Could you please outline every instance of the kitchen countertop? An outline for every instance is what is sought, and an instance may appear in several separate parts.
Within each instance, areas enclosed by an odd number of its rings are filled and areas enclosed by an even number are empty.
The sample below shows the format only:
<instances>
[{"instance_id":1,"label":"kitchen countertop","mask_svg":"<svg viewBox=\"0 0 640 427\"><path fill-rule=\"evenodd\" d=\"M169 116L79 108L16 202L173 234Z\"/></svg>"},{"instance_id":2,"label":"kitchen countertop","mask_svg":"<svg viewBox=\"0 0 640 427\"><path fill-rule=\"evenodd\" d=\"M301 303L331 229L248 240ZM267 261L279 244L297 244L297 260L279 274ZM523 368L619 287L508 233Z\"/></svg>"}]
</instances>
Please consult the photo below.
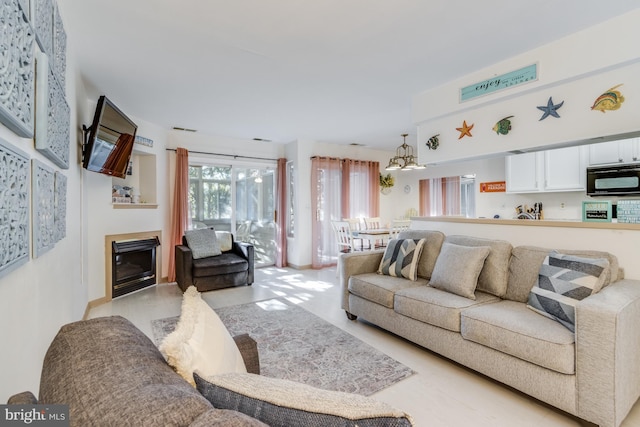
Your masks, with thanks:
<instances>
[{"instance_id":1,"label":"kitchen countertop","mask_svg":"<svg viewBox=\"0 0 640 427\"><path fill-rule=\"evenodd\" d=\"M609 222L585 222L577 220L537 220L480 218L471 218L451 216L440 216L436 217L411 217L411 220L416 221L443 222L459 223L480 224L511 225L523 226L544 227L581 228L598 229L627 230L640 231L640 224Z\"/></svg>"}]
</instances>

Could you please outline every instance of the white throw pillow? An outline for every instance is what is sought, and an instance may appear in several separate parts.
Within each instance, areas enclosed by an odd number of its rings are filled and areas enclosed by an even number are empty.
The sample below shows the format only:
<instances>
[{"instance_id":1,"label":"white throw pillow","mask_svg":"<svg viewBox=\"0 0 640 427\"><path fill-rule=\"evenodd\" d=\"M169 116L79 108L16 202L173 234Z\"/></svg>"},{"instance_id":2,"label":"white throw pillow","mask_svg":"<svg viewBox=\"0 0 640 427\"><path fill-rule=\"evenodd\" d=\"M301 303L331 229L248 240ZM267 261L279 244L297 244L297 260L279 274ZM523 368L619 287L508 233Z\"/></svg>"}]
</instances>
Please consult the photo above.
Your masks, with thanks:
<instances>
[{"instance_id":1,"label":"white throw pillow","mask_svg":"<svg viewBox=\"0 0 640 427\"><path fill-rule=\"evenodd\" d=\"M197 371L200 375L205 376L227 373L247 373L246 368L240 352L235 342L218 316L208 305L194 286L190 286L183 295L182 310L176 329L165 338L159 347L168 364L173 367L182 377L195 387L193 372Z\"/></svg>"}]
</instances>

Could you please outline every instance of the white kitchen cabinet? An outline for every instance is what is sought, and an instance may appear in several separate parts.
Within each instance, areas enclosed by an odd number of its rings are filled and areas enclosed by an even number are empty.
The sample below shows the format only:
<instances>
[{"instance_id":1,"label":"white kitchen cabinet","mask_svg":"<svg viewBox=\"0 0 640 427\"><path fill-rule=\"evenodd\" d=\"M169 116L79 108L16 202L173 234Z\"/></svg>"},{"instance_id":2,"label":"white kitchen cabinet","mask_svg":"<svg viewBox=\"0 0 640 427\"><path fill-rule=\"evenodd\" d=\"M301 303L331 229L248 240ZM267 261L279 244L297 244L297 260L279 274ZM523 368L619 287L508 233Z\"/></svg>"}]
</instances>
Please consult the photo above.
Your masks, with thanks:
<instances>
[{"instance_id":1,"label":"white kitchen cabinet","mask_svg":"<svg viewBox=\"0 0 640 427\"><path fill-rule=\"evenodd\" d=\"M514 193L541 192L577 191L585 191L587 157L588 153L586 148L577 146L531 153L507 156L506 161L506 184L507 192Z\"/></svg>"},{"instance_id":2,"label":"white kitchen cabinet","mask_svg":"<svg viewBox=\"0 0 640 427\"><path fill-rule=\"evenodd\" d=\"M540 158L539 153L526 153L524 154L512 155L506 157L506 191L511 193L540 192Z\"/></svg>"},{"instance_id":3,"label":"white kitchen cabinet","mask_svg":"<svg viewBox=\"0 0 640 427\"><path fill-rule=\"evenodd\" d=\"M640 161L640 138L630 138L622 140L612 141L594 144L589 145L589 165L597 165L617 163L626 163Z\"/></svg>"}]
</instances>

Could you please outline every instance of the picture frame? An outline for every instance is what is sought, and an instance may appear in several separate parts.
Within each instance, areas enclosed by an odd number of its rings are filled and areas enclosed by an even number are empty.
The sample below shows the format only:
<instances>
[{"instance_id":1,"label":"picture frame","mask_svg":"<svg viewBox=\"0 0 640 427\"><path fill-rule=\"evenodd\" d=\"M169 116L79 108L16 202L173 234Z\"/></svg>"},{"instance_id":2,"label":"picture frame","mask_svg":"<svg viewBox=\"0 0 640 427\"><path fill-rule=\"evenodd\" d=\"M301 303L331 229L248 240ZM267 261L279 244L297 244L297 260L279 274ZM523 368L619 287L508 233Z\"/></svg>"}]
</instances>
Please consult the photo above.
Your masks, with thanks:
<instances>
[{"instance_id":1,"label":"picture frame","mask_svg":"<svg viewBox=\"0 0 640 427\"><path fill-rule=\"evenodd\" d=\"M582 201L582 222L612 222L612 205L611 201Z\"/></svg>"},{"instance_id":2,"label":"picture frame","mask_svg":"<svg viewBox=\"0 0 640 427\"><path fill-rule=\"evenodd\" d=\"M32 228L32 243L33 257L37 258L51 249L55 246L57 233L55 227L55 172L53 169L37 159L32 159Z\"/></svg>"}]
</instances>

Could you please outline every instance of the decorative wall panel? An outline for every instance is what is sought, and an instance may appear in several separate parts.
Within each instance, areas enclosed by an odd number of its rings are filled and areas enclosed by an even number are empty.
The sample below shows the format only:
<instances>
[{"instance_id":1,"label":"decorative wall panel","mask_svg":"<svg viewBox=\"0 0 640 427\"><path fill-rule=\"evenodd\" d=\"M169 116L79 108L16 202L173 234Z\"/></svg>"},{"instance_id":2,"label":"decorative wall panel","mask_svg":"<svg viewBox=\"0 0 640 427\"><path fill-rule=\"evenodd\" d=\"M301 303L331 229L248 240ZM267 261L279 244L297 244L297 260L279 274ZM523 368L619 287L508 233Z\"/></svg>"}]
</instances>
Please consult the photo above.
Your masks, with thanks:
<instances>
[{"instance_id":1,"label":"decorative wall panel","mask_svg":"<svg viewBox=\"0 0 640 427\"><path fill-rule=\"evenodd\" d=\"M50 67L47 56L38 51L36 57L37 70L36 107L35 147L54 163L64 169L69 169L70 122L70 109L65 99L64 92Z\"/></svg>"},{"instance_id":2,"label":"decorative wall panel","mask_svg":"<svg viewBox=\"0 0 640 427\"><path fill-rule=\"evenodd\" d=\"M0 276L27 262L29 258L29 209L30 193L29 189L30 163L27 155L0 138Z\"/></svg>"},{"instance_id":3,"label":"decorative wall panel","mask_svg":"<svg viewBox=\"0 0 640 427\"><path fill-rule=\"evenodd\" d=\"M55 180L54 184L55 188L54 204L55 208L54 210L55 240L56 242L62 240L66 235L66 215L67 193L67 179L65 175L58 171L55 171Z\"/></svg>"},{"instance_id":4,"label":"decorative wall panel","mask_svg":"<svg viewBox=\"0 0 640 427\"><path fill-rule=\"evenodd\" d=\"M0 0L0 121L19 136L29 138L33 137L34 115L34 60L33 56L34 32L22 11L19 0Z\"/></svg>"},{"instance_id":5,"label":"decorative wall panel","mask_svg":"<svg viewBox=\"0 0 640 427\"><path fill-rule=\"evenodd\" d=\"M64 95L66 91L66 55L67 37L59 11L57 6L54 9L53 34L53 64L52 68L56 77L59 81Z\"/></svg>"},{"instance_id":6,"label":"decorative wall panel","mask_svg":"<svg viewBox=\"0 0 640 427\"><path fill-rule=\"evenodd\" d=\"M53 53L53 27L54 5L52 0L31 0L31 21L35 30L36 40L42 51L48 54Z\"/></svg>"},{"instance_id":7,"label":"decorative wall panel","mask_svg":"<svg viewBox=\"0 0 640 427\"><path fill-rule=\"evenodd\" d=\"M54 170L36 159L32 159L32 222L33 256L36 258L48 251L54 246L56 233L54 221L55 205L55 175Z\"/></svg>"}]
</instances>

